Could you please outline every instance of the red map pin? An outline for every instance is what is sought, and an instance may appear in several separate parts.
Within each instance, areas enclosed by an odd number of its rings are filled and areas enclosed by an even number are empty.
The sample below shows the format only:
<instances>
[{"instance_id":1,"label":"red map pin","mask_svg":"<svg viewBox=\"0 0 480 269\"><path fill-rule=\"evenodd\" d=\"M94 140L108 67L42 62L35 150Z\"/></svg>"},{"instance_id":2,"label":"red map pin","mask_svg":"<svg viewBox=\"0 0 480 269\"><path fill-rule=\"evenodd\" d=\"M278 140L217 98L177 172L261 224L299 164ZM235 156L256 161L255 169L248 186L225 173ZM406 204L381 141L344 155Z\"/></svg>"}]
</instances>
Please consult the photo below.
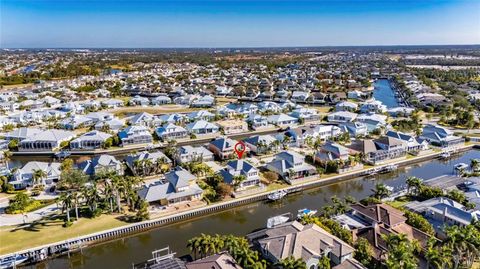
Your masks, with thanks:
<instances>
[{"instance_id":1,"label":"red map pin","mask_svg":"<svg viewBox=\"0 0 480 269\"><path fill-rule=\"evenodd\" d=\"M238 158L241 159L243 154L244 153L246 149L245 144L241 141L239 141L236 145L235 143L234 149L237 154Z\"/></svg>"}]
</instances>

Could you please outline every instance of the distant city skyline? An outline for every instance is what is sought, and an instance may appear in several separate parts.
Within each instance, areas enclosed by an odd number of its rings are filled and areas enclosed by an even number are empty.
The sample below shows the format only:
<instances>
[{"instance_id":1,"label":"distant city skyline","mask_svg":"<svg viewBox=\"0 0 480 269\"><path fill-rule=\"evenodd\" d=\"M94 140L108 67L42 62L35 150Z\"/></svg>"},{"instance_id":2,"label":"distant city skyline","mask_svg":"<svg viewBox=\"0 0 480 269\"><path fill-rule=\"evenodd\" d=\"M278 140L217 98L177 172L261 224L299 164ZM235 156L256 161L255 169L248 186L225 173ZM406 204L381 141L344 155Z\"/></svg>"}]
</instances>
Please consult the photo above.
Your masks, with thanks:
<instances>
[{"instance_id":1,"label":"distant city skyline","mask_svg":"<svg viewBox=\"0 0 480 269\"><path fill-rule=\"evenodd\" d=\"M175 48L196 47L200 48L217 47L265 47L411 45L474 44L480 44L480 1L472 0L373 0L275 1L198 0L184 1L146 1L106 0L102 1L32 0L0 0L0 47L5 48Z\"/></svg>"}]
</instances>

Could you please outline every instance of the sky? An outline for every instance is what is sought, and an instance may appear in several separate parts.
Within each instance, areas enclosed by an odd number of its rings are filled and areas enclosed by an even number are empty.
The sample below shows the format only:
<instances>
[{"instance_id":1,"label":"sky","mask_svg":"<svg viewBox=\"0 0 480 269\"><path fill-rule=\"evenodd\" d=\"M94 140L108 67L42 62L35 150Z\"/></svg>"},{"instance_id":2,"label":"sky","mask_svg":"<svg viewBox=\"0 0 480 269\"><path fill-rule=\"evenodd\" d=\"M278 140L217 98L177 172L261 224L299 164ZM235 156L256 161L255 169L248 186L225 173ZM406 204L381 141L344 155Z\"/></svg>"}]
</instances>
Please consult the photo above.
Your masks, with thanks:
<instances>
[{"instance_id":1,"label":"sky","mask_svg":"<svg viewBox=\"0 0 480 269\"><path fill-rule=\"evenodd\" d=\"M404 45L475 44L480 44L480 0L295 0L208 0L77 0L0 0L0 48L147 48L198 47L258 47Z\"/></svg>"}]
</instances>

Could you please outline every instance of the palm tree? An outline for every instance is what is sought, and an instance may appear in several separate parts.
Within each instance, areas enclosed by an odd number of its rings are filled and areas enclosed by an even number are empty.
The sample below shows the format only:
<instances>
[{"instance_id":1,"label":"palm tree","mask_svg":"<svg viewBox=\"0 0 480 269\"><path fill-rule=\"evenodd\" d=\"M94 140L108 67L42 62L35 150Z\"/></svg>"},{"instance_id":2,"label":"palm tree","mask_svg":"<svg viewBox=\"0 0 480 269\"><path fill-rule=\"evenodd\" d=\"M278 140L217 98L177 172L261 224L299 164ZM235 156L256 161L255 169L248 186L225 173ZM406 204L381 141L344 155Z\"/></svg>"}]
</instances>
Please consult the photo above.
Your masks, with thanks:
<instances>
[{"instance_id":1,"label":"palm tree","mask_svg":"<svg viewBox=\"0 0 480 269\"><path fill-rule=\"evenodd\" d=\"M472 160L471 158L470 165L471 169L474 171L478 171L480 168L480 159L477 159L473 158Z\"/></svg>"},{"instance_id":2,"label":"palm tree","mask_svg":"<svg viewBox=\"0 0 480 269\"><path fill-rule=\"evenodd\" d=\"M382 199L387 197L391 195L391 191L388 189L386 185L382 183L379 183L375 185L375 189L373 190L374 192L373 196L378 199Z\"/></svg>"},{"instance_id":3,"label":"palm tree","mask_svg":"<svg viewBox=\"0 0 480 269\"><path fill-rule=\"evenodd\" d=\"M47 173L44 171L40 169L36 169L34 170L33 171L32 178L34 182L34 185L39 185L42 179L47 177Z\"/></svg>"},{"instance_id":4,"label":"palm tree","mask_svg":"<svg viewBox=\"0 0 480 269\"><path fill-rule=\"evenodd\" d=\"M419 193L418 192L420 188L423 183L422 179L419 178L414 176L410 176L406 178L407 189L407 193L410 194L412 189L415 189L415 193Z\"/></svg>"},{"instance_id":5,"label":"palm tree","mask_svg":"<svg viewBox=\"0 0 480 269\"><path fill-rule=\"evenodd\" d=\"M385 242L387 247L387 253L386 258L384 262L387 268L392 269L413 269L418 268L418 260L414 254L419 251L420 248L418 243L409 241L405 234L393 234L383 235L382 234L382 238Z\"/></svg>"},{"instance_id":6,"label":"palm tree","mask_svg":"<svg viewBox=\"0 0 480 269\"><path fill-rule=\"evenodd\" d=\"M291 138L288 136L284 136L282 142L283 148L286 149L287 149L290 142L291 142Z\"/></svg>"},{"instance_id":7,"label":"palm tree","mask_svg":"<svg viewBox=\"0 0 480 269\"><path fill-rule=\"evenodd\" d=\"M288 257L288 258L281 260L275 264L275 268L282 269L305 269L306 267L306 263L301 259L296 259L292 257Z\"/></svg>"},{"instance_id":8,"label":"palm tree","mask_svg":"<svg viewBox=\"0 0 480 269\"><path fill-rule=\"evenodd\" d=\"M70 222L70 210L72 206L72 196L68 193L64 192L66 193L62 193L56 200L62 204L62 212L66 212L67 220L67 222Z\"/></svg>"}]
</instances>

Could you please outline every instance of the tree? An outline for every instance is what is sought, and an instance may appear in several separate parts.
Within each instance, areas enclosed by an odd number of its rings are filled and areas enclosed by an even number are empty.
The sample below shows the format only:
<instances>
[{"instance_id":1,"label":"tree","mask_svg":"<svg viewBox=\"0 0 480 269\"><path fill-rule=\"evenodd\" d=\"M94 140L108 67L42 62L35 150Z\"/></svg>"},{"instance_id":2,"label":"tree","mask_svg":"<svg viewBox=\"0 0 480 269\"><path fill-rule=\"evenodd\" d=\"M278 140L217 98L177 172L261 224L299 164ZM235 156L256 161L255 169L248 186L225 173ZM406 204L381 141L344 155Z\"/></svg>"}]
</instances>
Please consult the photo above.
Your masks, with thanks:
<instances>
[{"instance_id":1,"label":"tree","mask_svg":"<svg viewBox=\"0 0 480 269\"><path fill-rule=\"evenodd\" d=\"M7 208L6 207L6 212L10 214L10 213L19 212L24 213L24 212L26 208L31 202L32 201L30 197L24 192L20 192L15 195L15 197L9 200L9 204Z\"/></svg>"},{"instance_id":2,"label":"tree","mask_svg":"<svg viewBox=\"0 0 480 269\"><path fill-rule=\"evenodd\" d=\"M375 185L375 187L373 197L379 199L383 199L389 197L391 194L391 192L386 185L382 183L379 183Z\"/></svg>"},{"instance_id":3,"label":"tree","mask_svg":"<svg viewBox=\"0 0 480 269\"><path fill-rule=\"evenodd\" d=\"M282 260L281 260L275 264L275 268L282 269L305 269L306 267L306 263L301 259L296 259L292 257L288 257Z\"/></svg>"},{"instance_id":4,"label":"tree","mask_svg":"<svg viewBox=\"0 0 480 269\"><path fill-rule=\"evenodd\" d=\"M386 242L387 249L386 258L384 261L385 264L388 269L414 269L418 268L418 260L415 255L415 253L418 253L420 249L418 242L410 242L405 234L394 234L393 233L386 235L382 235L382 239Z\"/></svg>"},{"instance_id":5,"label":"tree","mask_svg":"<svg viewBox=\"0 0 480 269\"><path fill-rule=\"evenodd\" d=\"M43 181L41 180L47 177L47 173L44 171L40 169L35 169L37 170L33 170L32 178L34 183L34 185L38 185Z\"/></svg>"},{"instance_id":6,"label":"tree","mask_svg":"<svg viewBox=\"0 0 480 269\"><path fill-rule=\"evenodd\" d=\"M70 217L70 210L72 207L72 197L70 193L65 193L67 192L63 193L56 200L62 204L62 212L66 212L66 218L67 216L66 222L67 226L70 222L71 224Z\"/></svg>"},{"instance_id":7,"label":"tree","mask_svg":"<svg viewBox=\"0 0 480 269\"><path fill-rule=\"evenodd\" d=\"M136 213L135 218L137 221L141 221L148 220L150 217L148 207L148 203L144 200L140 200L139 205L139 207Z\"/></svg>"},{"instance_id":8,"label":"tree","mask_svg":"<svg viewBox=\"0 0 480 269\"><path fill-rule=\"evenodd\" d=\"M364 265L366 267L371 267L372 258L374 254L373 248L366 238L360 238L355 242L355 247L354 258Z\"/></svg>"},{"instance_id":9,"label":"tree","mask_svg":"<svg viewBox=\"0 0 480 269\"><path fill-rule=\"evenodd\" d=\"M410 194L411 194L412 189L416 190L415 191L415 193L419 193L418 192L423 183L423 180L417 177L413 176L408 176L406 180L407 188L407 193Z\"/></svg>"},{"instance_id":10,"label":"tree","mask_svg":"<svg viewBox=\"0 0 480 269\"><path fill-rule=\"evenodd\" d=\"M319 259L318 268L319 269L330 269L331 267L331 263L329 258L327 258L329 257L325 255L323 256Z\"/></svg>"},{"instance_id":11,"label":"tree","mask_svg":"<svg viewBox=\"0 0 480 269\"><path fill-rule=\"evenodd\" d=\"M73 169L74 163L72 159L68 158L64 160L61 164L60 168L61 172L62 172L66 171L65 172L69 171Z\"/></svg>"}]
</instances>

